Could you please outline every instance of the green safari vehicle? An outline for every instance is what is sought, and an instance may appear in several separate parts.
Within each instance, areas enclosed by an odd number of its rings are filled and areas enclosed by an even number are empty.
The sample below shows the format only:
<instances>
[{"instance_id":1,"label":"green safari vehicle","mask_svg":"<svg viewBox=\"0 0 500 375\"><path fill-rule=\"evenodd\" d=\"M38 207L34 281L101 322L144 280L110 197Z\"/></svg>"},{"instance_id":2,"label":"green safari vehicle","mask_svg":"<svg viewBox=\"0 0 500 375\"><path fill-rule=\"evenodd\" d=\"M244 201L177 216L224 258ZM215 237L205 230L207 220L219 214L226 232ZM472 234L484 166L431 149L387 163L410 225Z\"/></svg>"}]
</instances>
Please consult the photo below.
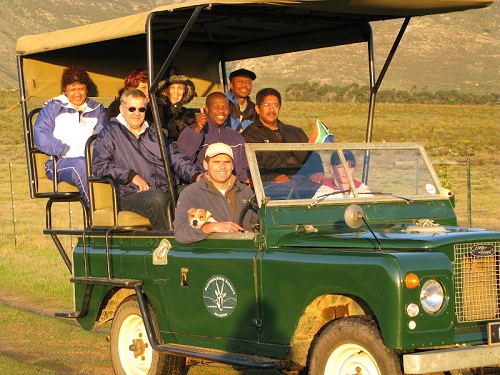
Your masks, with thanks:
<instances>
[{"instance_id":1,"label":"green safari vehicle","mask_svg":"<svg viewBox=\"0 0 500 375\"><path fill-rule=\"evenodd\" d=\"M110 348L115 374L182 374L187 359L215 361L239 368L274 369L286 374L335 375L469 374L500 367L500 233L458 226L453 193L442 187L424 148L418 143L371 143L376 93L411 17L485 7L492 2L483 0L391 1L240 1L222 0L217 3L196 2L166 6L125 18L19 39L16 46L31 197L47 199L45 234L51 236L71 274L70 280L74 285L75 310L57 315L76 320L86 330L111 321ZM49 156L36 149L32 137L37 108L29 110L29 96L51 97L64 67L78 62L89 70L100 96L115 96L129 70L148 64L151 98L167 67L174 64L194 80L200 96L227 87L225 62L350 43L367 43L371 90L366 143L278 144L246 144L255 195L247 204L258 209L260 224L253 232L211 235L204 241L182 245L175 240L173 229L164 234L151 231L147 219L119 209L113 181L96 178L90 174L91 141L87 147L90 205L87 209L73 187L48 181L40 167ZM333 178L332 155L337 155L341 168L352 171L343 190L312 183L299 172L287 184L274 184L267 179L261 160L281 152L300 153L323 167L327 179ZM370 22L402 17L403 25L379 77L375 76ZM52 227L53 204L82 202L82 229ZM72 250L65 249L59 237L76 234L80 240ZM126 50L145 50L147 56L115 54ZM159 128L158 108L153 104L154 124ZM176 202L176 192L171 188L171 201Z\"/></svg>"}]
</instances>

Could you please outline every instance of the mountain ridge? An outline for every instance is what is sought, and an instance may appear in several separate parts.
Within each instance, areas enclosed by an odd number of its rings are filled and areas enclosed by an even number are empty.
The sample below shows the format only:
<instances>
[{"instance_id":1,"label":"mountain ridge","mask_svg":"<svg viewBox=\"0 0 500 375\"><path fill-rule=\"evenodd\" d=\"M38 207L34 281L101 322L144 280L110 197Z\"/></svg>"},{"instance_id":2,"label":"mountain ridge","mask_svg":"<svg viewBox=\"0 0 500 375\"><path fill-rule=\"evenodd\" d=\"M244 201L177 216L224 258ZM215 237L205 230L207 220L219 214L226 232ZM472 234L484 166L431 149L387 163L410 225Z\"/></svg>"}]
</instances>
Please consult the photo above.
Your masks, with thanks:
<instances>
[{"instance_id":1,"label":"mountain ridge","mask_svg":"<svg viewBox=\"0 0 500 375\"><path fill-rule=\"evenodd\" d=\"M498 1L488 8L440 15L413 18L389 69L381 89L424 90L434 91L446 89L485 94L500 91L500 71L499 67L500 39L499 23L500 15L500 4ZM70 6L59 0L48 0L41 2L34 0L9 0L0 23L0 32L5 42L0 47L0 87L18 87L15 55L15 42L22 35L37 34L120 17L181 1L147 1L139 3L126 0L119 1L109 0L104 2L73 0ZM314 82L331 85L368 84L368 65L365 44L336 47L229 63L228 68L243 67L254 70L259 78L255 82L255 90L268 85L283 91L290 83ZM378 72L381 68L401 24L401 19L372 23L376 56L375 65Z\"/></svg>"}]
</instances>

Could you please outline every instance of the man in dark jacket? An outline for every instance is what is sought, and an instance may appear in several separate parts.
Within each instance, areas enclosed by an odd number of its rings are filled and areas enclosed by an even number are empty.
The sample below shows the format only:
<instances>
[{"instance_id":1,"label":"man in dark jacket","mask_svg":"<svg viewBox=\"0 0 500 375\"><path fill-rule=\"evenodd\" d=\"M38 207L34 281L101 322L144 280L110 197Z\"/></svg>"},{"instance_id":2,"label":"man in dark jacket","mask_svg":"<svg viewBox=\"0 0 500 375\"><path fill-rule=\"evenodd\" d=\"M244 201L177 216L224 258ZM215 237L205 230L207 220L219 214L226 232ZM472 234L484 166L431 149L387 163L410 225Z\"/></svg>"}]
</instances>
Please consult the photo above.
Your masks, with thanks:
<instances>
[{"instance_id":1,"label":"man in dark jacket","mask_svg":"<svg viewBox=\"0 0 500 375\"><path fill-rule=\"evenodd\" d=\"M135 212L150 219L153 230L158 231L166 231L168 227L168 206L169 200L167 180L163 164L156 129L145 121L145 115L147 100L143 92L136 89L125 90L120 99L120 114L108 123L95 141L92 168L94 174L99 177L109 177L115 180L119 185L121 209ZM184 181L193 182L203 171L197 167L185 156L179 153L172 141L165 139L166 146L171 168L177 177Z\"/></svg>"},{"instance_id":2,"label":"man in dark jacket","mask_svg":"<svg viewBox=\"0 0 500 375\"><path fill-rule=\"evenodd\" d=\"M244 145L245 141L241 134L226 125L229 115L229 102L225 95L221 92L214 92L207 96L205 109L207 121L207 125L195 123L182 131L177 141L177 145L180 152L184 154L192 161L201 168L205 159L205 152L208 146L214 143L221 142L225 143L232 148L234 156L234 173L239 181L248 183L250 180L249 168L245 152Z\"/></svg>"},{"instance_id":3,"label":"man in dark jacket","mask_svg":"<svg viewBox=\"0 0 500 375\"><path fill-rule=\"evenodd\" d=\"M253 206L248 204L253 194L252 190L236 179L232 174L234 157L232 148L223 143L214 143L207 148L204 163L206 172L199 181L187 187L181 192L175 212L174 233L176 240L181 243L190 243L203 240L211 233L236 233L244 230L253 231L258 223L258 216ZM208 210L213 220L209 222L191 224L188 211L193 212L192 216L197 213L199 209ZM244 216L240 227L240 216Z\"/></svg>"},{"instance_id":4,"label":"man in dark jacket","mask_svg":"<svg viewBox=\"0 0 500 375\"><path fill-rule=\"evenodd\" d=\"M246 142L251 143L308 143L308 138L304 131L300 128L282 123L278 118L281 107L281 96L279 92L272 88L266 88L259 91L256 96L256 110L259 117L242 134ZM262 180L277 183L290 183L290 180L293 176L301 182L307 181L319 185L324 177L324 170L319 155L310 152L288 151L277 151L275 152L258 152L257 157Z\"/></svg>"},{"instance_id":5,"label":"man in dark jacket","mask_svg":"<svg viewBox=\"0 0 500 375\"><path fill-rule=\"evenodd\" d=\"M239 69L230 73L229 77L230 83L230 91L225 94L229 100L230 108L230 120L228 124L231 128L239 132L241 132L247 128L251 124L252 124L256 117L255 104L250 100L250 96L254 80L256 79L256 74L250 70L244 69Z\"/></svg>"}]
</instances>

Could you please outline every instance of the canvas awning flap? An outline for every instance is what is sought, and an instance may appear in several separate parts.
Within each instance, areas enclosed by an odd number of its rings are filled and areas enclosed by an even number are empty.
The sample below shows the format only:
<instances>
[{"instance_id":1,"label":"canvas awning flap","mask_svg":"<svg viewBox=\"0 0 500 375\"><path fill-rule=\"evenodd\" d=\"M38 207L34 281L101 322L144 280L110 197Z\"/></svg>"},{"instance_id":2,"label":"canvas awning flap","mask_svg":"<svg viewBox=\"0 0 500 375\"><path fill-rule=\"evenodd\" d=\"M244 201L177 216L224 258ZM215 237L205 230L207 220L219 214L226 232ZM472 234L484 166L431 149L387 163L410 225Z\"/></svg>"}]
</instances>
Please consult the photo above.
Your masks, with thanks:
<instances>
[{"instance_id":1,"label":"canvas awning flap","mask_svg":"<svg viewBox=\"0 0 500 375\"><path fill-rule=\"evenodd\" d=\"M366 41L368 24L372 21L410 16L449 12L488 6L493 1L485 0L332 0L315 1L301 0L294 1L220 0L216 3L210 3L203 0L168 5L126 17L38 35L25 36L18 39L16 46L17 53L22 62L28 92L30 96L49 97L60 94L60 76L65 67L75 64L83 65L90 73L100 96L114 96L123 84L123 78L133 69L146 68L146 26L148 17L152 17L152 29L154 52L154 68L157 73L197 5L203 8L173 62L182 72L193 79L199 95L203 95L213 90L220 90L219 66L221 60L229 61Z\"/></svg>"},{"instance_id":2,"label":"canvas awning flap","mask_svg":"<svg viewBox=\"0 0 500 375\"><path fill-rule=\"evenodd\" d=\"M34 59L28 57L23 59L23 65L26 88L29 96L47 98L55 96L61 93L60 79L65 68L70 65L77 64L85 67L89 74L94 85L89 91L89 97L115 97L124 84L124 79L132 69L146 69L145 53L142 60L135 56L130 59L120 59L109 61L99 58L93 59L84 57L77 59L65 58L57 56L52 58ZM218 66L219 60L217 51L201 50L193 51L185 48L174 61L173 66L182 67L182 72L188 72L191 79L195 85L197 96L205 96L212 91L221 91L222 87L220 83ZM158 60L156 66L160 67L162 62ZM185 58L186 54L196 58Z\"/></svg>"}]
</instances>

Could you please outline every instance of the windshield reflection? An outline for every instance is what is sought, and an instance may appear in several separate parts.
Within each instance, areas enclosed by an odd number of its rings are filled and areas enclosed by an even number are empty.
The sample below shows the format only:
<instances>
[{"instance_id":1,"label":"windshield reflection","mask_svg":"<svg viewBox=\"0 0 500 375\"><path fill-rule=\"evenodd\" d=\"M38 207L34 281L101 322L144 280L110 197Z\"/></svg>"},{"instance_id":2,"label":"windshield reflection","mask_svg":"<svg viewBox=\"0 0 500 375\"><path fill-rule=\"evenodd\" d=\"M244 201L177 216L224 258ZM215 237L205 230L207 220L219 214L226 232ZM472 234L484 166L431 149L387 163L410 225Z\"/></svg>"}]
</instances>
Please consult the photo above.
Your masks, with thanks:
<instances>
[{"instance_id":1,"label":"windshield reflection","mask_svg":"<svg viewBox=\"0 0 500 375\"><path fill-rule=\"evenodd\" d=\"M263 195L268 201L308 199L324 201L361 198L372 199L392 197L412 201L417 197L432 197L437 195L442 188L433 176L433 170L429 170L430 163L421 147L410 147L406 149L388 147L384 149L355 147L341 148L342 145L318 146L319 150L311 150L311 145L295 144L281 150L277 146L263 150L264 146L254 146L256 166L251 167L253 172L258 172L261 180ZM287 158L289 166L292 159L297 166L285 168L270 168L274 163L283 165L283 158ZM287 178L277 177L283 175Z\"/></svg>"}]
</instances>

